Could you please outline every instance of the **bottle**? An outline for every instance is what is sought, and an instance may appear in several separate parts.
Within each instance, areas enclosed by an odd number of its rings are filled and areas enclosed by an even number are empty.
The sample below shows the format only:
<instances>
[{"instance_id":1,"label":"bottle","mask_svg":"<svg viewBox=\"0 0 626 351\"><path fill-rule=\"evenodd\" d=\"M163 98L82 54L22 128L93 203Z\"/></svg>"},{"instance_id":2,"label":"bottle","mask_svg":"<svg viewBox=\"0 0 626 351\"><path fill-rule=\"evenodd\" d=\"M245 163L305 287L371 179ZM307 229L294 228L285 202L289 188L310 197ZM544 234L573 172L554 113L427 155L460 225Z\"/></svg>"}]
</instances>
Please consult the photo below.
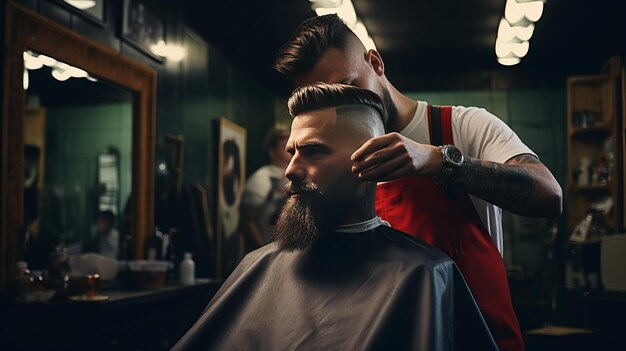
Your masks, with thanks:
<instances>
[{"instance_id":1,"label":"bottle","mask_svg":"<svg viewBox=\"0 0 626 351\"><path fill-rule=\"evenodd\" d=\"M169 228L167 236L168 236L168 243L164 252L164 260L168 261L167 279L171 281L178 278L179 270L179 262L177 258L175 242L177 238L176 234L177 232L176 228Z\"/></svg>"},{"instance_id":2,"label":"bottle","mask_svg":"<svg viewBox=\"0 0 626 351\"><path fill-rule=\"evenodd\" d=\"M180 264L180 277L182 285L193 285L195 281L195 264L192 258L192 253L187 252L182 256L184 257Z\"/></svg>"},{"instance_id":3,"label":"bottle","mask_svg":"<svg viewBox=\"0 0 626 351\"><path fill-rule=\"evenodd\" d=\"M61 244L55 248L53 252L49 255L51 259L50 264L50 274L52 281L52 286L56 292L54 296L55 301L65 301L69 296L70 268L69 264L68 249Z\"/></svg>"},{"instance_id":4,"label":"bottle","mask_svg":"<svg viewBox=\"0 0 626 351\"><path fill-rule=\"evenodd\" d=\"M597 239L602 237L613 233L613 229L606 223L604 214L601 210L593 209L593 218L590 224L589 230L588 237Z\"/></svg>"},{"instance_id":5,"label":"bottle","mask_svg":"<svg viewBox=\"0 0 626 351\"><path fill-rule=\"evenodd\" d=\"M146 260L152 261L155 260L161 260L163 252L162 251L163 239L163 235L157 226L154 233L154 234L149 236L146 240L145 245L145 253L144 253Z\"/></svg>"}]
</instances>

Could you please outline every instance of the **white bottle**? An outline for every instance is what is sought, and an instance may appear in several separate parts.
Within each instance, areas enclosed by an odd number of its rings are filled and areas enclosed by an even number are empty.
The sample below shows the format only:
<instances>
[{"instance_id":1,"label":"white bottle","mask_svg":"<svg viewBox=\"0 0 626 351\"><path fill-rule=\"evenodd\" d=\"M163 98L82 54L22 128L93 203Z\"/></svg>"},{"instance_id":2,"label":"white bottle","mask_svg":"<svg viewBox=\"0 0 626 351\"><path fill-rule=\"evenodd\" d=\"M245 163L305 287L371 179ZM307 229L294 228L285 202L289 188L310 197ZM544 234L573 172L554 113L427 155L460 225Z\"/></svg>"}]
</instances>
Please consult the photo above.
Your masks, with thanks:
<instances>
[{"instance_id":1,"label":"white bottle","mask_svg":"<svg viewBox=\"0 0 626 351\"><path fill-rule=\"evenodd\" d=\"M192 258L192 254L187 252L183 255L183 259L180 264L180 277L182 285L193 285L195 280L195 264Z\"/></svg>"}]
</instances>

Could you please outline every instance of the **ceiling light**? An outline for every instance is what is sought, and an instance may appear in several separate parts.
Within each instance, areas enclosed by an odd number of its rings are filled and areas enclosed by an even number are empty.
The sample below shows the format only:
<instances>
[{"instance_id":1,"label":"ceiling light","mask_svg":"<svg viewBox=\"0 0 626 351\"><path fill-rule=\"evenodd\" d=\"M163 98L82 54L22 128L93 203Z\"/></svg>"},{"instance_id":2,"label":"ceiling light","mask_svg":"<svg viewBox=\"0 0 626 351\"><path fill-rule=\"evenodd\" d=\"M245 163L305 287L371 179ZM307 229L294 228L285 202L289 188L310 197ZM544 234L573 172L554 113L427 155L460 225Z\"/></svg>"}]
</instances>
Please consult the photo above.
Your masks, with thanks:
<instances>
[{"instance_id":1,"label":"ceiling light","mask_svg":"<svg viewBox=\"0 0 626 351\"><path fill-rule=\"evenodd\" d=\"M499 23L495 48L496 55L500 64L508 66L518 64L521 60L529 52L529 42L534 32L535 27L534 22L538 21L542 15L545 0L507 0L503 17Z\"/></svg>"},{"instance_id":2,"label":"ceiling light","mask_svg":"<svg viewBox=\"0 0 626 351\"><path fill-rule=\"evenodd\" d=\"M155 44L150 47L150 51L157 55L167 59L168 61L177 62L182 60L186 55L186 51L182 46L170 45L166 44L162 39L156 44Z\"/></svg>"},{"instance_id":3,"label":"ceiling light","mask_svg":"<svg viewBox=\"0 0 626 351\"><path fill-rule=\"evenodd\" d=\"M508 66L512 66L518 64L521 60L520 58L514 57L510 57L506 58L498 58L498 62L503 65Z\"/></svg>"},{"instance_id":4,"label":"ceiling light","mask_svg":"<svg viewBox=\"0 0 626 351\"><path fill-rule=\"evenodd\" d=\"M38 58L38 57L34 55L27 51L23 52L24 65L26 69L31 70L35 70L40 68L44 65L43 64Z\"/></svg>"},{"instance_id":5,"label":"ceiling light","mask_svg":"<svg viewBox=\"0 0 626 351\"><path fill-rule=\"evenodd\" d=\"M26 90L29 88L29 79L28 68L27 70L25 66L23 74L23 89Z\"/></svg>"},{"instance_id":6,"label":"ceiling light","mask_svg":"<svg viewBox=\"0 0 626 351\"><path fill-rule=\"evenodd\" d=\"M85 78L88 76L87 72L81 69L76 67L70 66L67 70L67 74L71 76L72 77L81 78Z\"/></svg>"},{"instance_id":7,"label":"ceiling light","mask_svg":"<svg viewBox=\"0 0 626 351\"><path fill-rule=\"evenodd\" d=\"M528 52L529 48L529 42L526 41L521 43L496 41L495 49L497 57L502 58L508 57L511 53L516 57L520 58L525 56Z\"/></svg>"},{"instance_id":8,"label":"ceiling light","mask_svg":"<svg viewBox=\"0 0 626 351\"><path fill-rule=\"evenodd\" d=\"M352 29L356 26L358 19L355 10L351 1L349 0L343 0L339 7L317 7L314 2L312 6L318 16L336 13L344 22L348 27Z\"/></svg>"},{"instance_id":9,"label":"ceiling light","mask_svg":"<svg viewBox=\"0 0 626 351\"><path fill-rule=\"evenodd\" d=\"M543 10L543 1L541 0L524 2L519 2L515 0L507 0L505 7L505 14L504 16L509 23L514 24L522 21L526 19L532 22L535 22L539 20L542 14Z\"/></svg>"},{"instance_id":10,"label":"ceiling light","mask_svg":"<svg viewBox=\"0 0 626 351\"><path fill-rule=\"evenodd\" d=\"M97 1L93 0L64 0L64 2L78 9L82 10L86 10L92 8L96 6Z\"/></svg>"},{"instance_id":11,"label":"ceiling light","mask_svg":"<svg viewBox=\"0 0 626 351\"><path fill-rule=\"evenodd\" d=\"M504 42L508 42L513 41L516 37L522 41L528 41L532 36L535 27L532 23L525 27L519 26L511 26L506 19L502 18L499 25L497 39Z\"/></svg>"},{"instance_id":12,"label":"ceiling light","mask_svg":"<svg viewBox=\"0 0 626 351\"><path fill-rule=\"evenodd\" d=\"M52 69L51 75L56 79L59 81L65 81L71 77L71 75L67 73L67 71L60 69L57 67L56 67Z\"/></svg>"},{"instance_id":13,"label":"ceiling light","mask_svg":"<svg viewBox=\"0 0 626 351\"><path fill-rule=\"evenodd\" d=\"M369 50L377 50L375 44L373 40L369 35L368 37L364 43L363 43L366 49Z\"/></svg>"},{"instance_id":14,"label":"ceiling light","mask_svg":"<svg viewBox=\"0 0 626 351\"><path fill-rule=\"evenodd\" d=\"M312 3L311 5L313 9L318 8L334 8L338 7L342 4L342 0L308 0Z\"/></svg>"},{"instance_id":15,"label":"ceiling light","mask_svg":"<svg viewBox=\"0 0 626 351\"><path fill-rule=\"evenodd\" d=\"M41 54L38 57L38 58L42 63L42 64L50 67L55 65L57 62L56 60L48 56Z\"/></svg>"},{"instance_id":16,"label":"ceiling light","mask_svg":"<svg viewBox=\"0 0 626 351\"><path fill-rule=\"evenodd\" d=\"M543 1L531 1L533 2L522 3L525 7L525 17L529 20L533 22L536 22L541 18L543 11L544 4Z\"/></svg>"},{"instance_id":17,"label":"ceiling light","mask_svg":"<svg viewBox=\"0 0 626 351\"><path fill-rule=\"evenodd\" d=\"M358 18L351 0L308 0L311 2L311 6L318 16L321 16L331 14L337 14L342 20L357 36L368 50L377 50L373 40L369 35L365 26Z\"/></svg>"},{"instance_id":18,"label":"ceiling light","mask_svg":"<svg viewBox=\"0 0 626 351\"><path fill-rule=\"evenodd\" d=\"M367 50L371 49L375 50L376 48L373 41L369 35L365 26L362 22L358 21L355 26L354 30L353 31L361 41L364 45Z\"/></svg>"}]
</instances>

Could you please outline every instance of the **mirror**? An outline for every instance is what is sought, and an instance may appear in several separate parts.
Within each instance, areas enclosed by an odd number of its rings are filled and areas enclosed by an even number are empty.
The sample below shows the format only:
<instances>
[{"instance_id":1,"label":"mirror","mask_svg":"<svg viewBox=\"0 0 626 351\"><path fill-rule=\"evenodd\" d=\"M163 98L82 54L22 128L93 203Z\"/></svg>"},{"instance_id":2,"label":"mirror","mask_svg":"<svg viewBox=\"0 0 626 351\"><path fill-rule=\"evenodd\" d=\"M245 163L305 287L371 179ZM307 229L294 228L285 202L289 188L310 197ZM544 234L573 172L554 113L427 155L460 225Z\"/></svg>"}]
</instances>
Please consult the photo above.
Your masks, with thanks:
<instances>
[{"instance_id":1,"label":"mirror","mask_svg":"<svg viewBox=\"0 0 626 351\"><path fill-rule=\"evenodd\" d=\"M108 211L118 215L114 222L119 232L126 231L131 235L133 257L142 259L144 236L153 231L154 207L154 169L156 73L148 67L138 64L110 49L99 45L10 1L7 10L5 53L3 109L1 136L0 258L1 262L0 290L4 289L11 270L24 254L25 232L38 220L40 228L34 228L40 233L57 231L69 243L81 241L100 213ZM120 135L127 135L114 141L115 136L89 138L84 130L82 144L69 144L67 123L78 123L96 130L104 128L92 112L97 104L119 104L118 112L109 112L108 116L117 116ZM42 83L54 75L63 78L60 69L48 66L47 70L29 70L28 81L25 75L25 53L38 56L43 55L78 69L73 72L83 78L68 78L64 81ZM41 197L56 188L64 195L56 199L65 203L65 210L79 203L73 214L74 218L60 218L59 230L44 226L43 212L54 210L53 197ZM53 138L64 138L56 141L57 148L62 144L72 149L70 153L52 147ZM69 105L71 95L82 94L79 104ZM37 91L49 83L58 85L59 89ZM127 211L128 228L124 230L124 221L120 218ZM91 90L70 88L68 84L78 84ZM71 152L80 154L82 164L73 164L77 161ZM88 109L70 114L62 109ZM52 130L57 120L63 125L58 131ZM95 100L96 95L104 96L103 101ZM69 118L79 122L67 122ZM82 134L72 132L73 137ZM23 89L27 81L28 90Z\"/></svg>"},{"instance_id":2,"label":"mirror","mask_svg":"<svg viewBox=\"0 0 626 351\"><path fill-rule=\"evenodd\" d=\"M129 235L128 216L124 216L131 192L132 164L132 93L102 78L98 78L78 67L71 66L53 57L27 50L24 54L24 85L26 101L24 121L24 226L29 241L25 244L25 258L32 269L45 269L47 265L47 254L60 244L68 248L70 253L95 252L111 257L126 259L130 256L124 239Z\"/></svg>"}]
</instances>

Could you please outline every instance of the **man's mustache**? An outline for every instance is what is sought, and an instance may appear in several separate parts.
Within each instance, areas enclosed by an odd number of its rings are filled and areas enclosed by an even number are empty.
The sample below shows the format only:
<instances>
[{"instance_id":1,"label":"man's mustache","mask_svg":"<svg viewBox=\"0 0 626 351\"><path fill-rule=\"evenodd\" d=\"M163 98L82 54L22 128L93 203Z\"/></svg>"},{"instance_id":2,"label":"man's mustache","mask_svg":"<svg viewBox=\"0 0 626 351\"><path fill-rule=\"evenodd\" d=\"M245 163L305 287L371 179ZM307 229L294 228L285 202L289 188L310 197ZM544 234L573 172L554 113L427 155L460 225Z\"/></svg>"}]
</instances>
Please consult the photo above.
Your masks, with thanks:
<instances>
[{"instance_id":1,"label":"man's mustache","mask_svg":"<svg viewBox=\"0 0 626 351\"><path fill-rule=\"evenodd\" d=\"M285 185L285 191L288 196L311 193L319 194L321 195L322 193L319 188L315 183L301 184L290 182Z\"/></svg>"}]
</instances>

